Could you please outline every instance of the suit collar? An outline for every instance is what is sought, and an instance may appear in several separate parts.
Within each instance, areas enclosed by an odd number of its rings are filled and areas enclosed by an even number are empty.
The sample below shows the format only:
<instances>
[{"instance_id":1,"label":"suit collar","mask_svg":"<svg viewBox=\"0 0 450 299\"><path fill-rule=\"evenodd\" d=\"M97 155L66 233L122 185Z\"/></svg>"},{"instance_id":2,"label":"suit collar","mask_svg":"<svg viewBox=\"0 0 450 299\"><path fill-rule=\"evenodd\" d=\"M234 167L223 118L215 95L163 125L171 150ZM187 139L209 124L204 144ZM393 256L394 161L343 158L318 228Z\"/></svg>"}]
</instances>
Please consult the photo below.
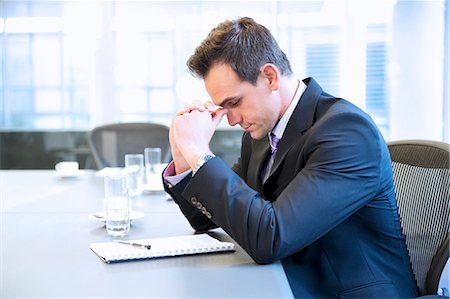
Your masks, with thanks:
<instances>
[{"instance_id":1,"label":"suit collar","mask_svg":"<svg viewBox=\"0 0 450 299\"><path fill-rule=\"evenodd\" d=\"M264 184L268 187L265 183L270 181L272 174L276 172L290 148L294 145L294 141L301 137L302 133L309 129L314 123L315 112L318 100L322 92L322 88L318 84L312 77L302 80L307 86L302 95L288 123L282 138L278 145L278 151L269 176ZM270 153L270 147L268 137L261 140L252 139L252 153L250 157L248 169L247 184L255 190L260 190L265 195L261 175Z\"/></svg>"},{"instance_id":2,"label":"suit collar","mask_svg":"<svg viewBox=\"0 0 450 299\"><path fill-rule=\"evenodd\" d=\"M292 133L298 134L298 131L303 132L307 130L312 126L314 122L315 112L319 97L322 93L322 89L319 85L314 79L310 77L303 80L307 87L303 93L297 106L287 126L286 131L290 131L292 135Z\"/></svg>"},{"instance_id":3,"label":"suit collar","mask_svg":"<svg viewBox=\"0 0 450 299\"><path fill-rule=\"evenodd\" d=\"M318 83L311 77L303 80L303 81L307 86L300 99L288 123L282 139L280 141L278 145L278 151L268 179L267 180L268 182L273 173L277 171L277 170L290 148L294 145L293 141L298 139L302 134L304 132L308 130L314 123L315 113L319 98L322 93L322 89Z\"/></svg>"}]
</instances>

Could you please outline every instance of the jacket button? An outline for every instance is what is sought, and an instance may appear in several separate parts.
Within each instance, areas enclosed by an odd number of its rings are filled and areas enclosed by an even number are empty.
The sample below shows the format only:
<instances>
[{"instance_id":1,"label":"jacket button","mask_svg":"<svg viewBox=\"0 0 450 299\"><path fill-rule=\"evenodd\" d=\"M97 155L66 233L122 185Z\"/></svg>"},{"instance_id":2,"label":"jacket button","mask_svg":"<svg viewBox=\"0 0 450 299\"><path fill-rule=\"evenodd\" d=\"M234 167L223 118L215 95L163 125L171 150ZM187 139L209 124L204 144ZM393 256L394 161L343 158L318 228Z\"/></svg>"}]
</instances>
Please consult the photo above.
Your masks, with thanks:
<instances>
[{"instance_id":1,"label":"jacket button","mask_svg":"<svg viewBox=\"0 0 450 299\"><path fill-rule=\"evenodd\" d=\"M191 203L195 205L197 204L197 198L195 197L191 197Z\"/></svg>"},{"instance_id":2,"label":"jacket button","mask_svg":"<svg viewBox=\"0 0 450 299\"><path fill-rule=\"evenodd\" d=\"M197 202L196 206L198 209L202 209L203 206L202 206L201 202Z\"/></svg>"},{"instance_id":3,"label":"jacket button","mask_svg":"<svg viewBox=\"0 0 450 299\"><path fill-rule=\"evenodd\" d=\"M211 213L210 212L206 212L206 214L205 214L208 219L211 219L212 217Z\"/></svg>"},{"instance_id":4,"label":"jacket button","mask_svg":"<svg viewBox=\"0 0 450 299\"><path fill-rule=\"evenodd\" d=\"M202 207L201 210L202 213L206 215L207 211L208 210L204 207Z\"/></svg>"}]
</instances>

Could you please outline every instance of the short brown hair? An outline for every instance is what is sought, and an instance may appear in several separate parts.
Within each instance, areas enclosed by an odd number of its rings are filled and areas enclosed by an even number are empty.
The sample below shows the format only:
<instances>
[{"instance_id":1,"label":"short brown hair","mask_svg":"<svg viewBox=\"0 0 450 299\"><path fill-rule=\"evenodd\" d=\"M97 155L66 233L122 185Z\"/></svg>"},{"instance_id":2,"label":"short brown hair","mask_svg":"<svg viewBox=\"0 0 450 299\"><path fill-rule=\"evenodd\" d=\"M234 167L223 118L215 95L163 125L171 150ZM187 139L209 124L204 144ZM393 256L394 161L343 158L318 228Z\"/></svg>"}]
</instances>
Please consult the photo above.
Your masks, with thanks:
<instances>
[{"instance_id":1,"label":"short brown hair","mask_svg":"<svg viewBox=\"0 0 450 299\"><path fill-rule=\"evenodd\" d=\"M266 27L255 22L252 18L247 17L243 17L232 21L228 20L221 23L213 29L211 31L206 38L196 49L193 55L188 59L187 64L190 72L194 75L203 78L207 75L212 65L216 63L224 63L230 65L242 81L247 81L255 85L259 75L261 66L267 63L272 63L278 67L282 75L291 76L292 72L289 61L284 53L279 47L274 37Z\"/></svg>"}]
</instances>

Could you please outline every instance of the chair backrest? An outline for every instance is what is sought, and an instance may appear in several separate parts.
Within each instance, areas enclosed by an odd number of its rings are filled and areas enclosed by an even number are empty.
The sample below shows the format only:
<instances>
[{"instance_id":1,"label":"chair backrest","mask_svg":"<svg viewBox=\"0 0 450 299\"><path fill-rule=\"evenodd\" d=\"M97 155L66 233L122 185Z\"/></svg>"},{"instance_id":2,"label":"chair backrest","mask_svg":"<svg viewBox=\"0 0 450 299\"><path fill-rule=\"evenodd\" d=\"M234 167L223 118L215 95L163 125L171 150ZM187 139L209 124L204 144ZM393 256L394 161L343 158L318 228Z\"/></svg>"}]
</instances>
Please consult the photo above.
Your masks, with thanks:
<instances>
[{"instance_id":1,"label":"chair backrest","mask_svg":"<svg viewBox=\"0 0 450 299\"><path fill-rule=\"evenodd\" d=\"M388 146L391 155L396 193L403 232L406 238L406 243L409 253L413 271L415 276L420 295L436 294L439 283L439 279L449 255L449 173L449 145L441 142L420 140L389 141Z\"/></svg>"},{"instance_id":2,"label":"chair backrest","mask_svg":"<svg viewBox=\"0 0 450 299\"><path fill-rule=\"evenodd\" d=\"M170 161L169 129L166 125L151 123L117 123L98 126L87 133L87 141L98 170L107 167L123 167L125 154L143 154L146 147L161 147L162 162L166 163Z\"/></svg>"}]
</instances>

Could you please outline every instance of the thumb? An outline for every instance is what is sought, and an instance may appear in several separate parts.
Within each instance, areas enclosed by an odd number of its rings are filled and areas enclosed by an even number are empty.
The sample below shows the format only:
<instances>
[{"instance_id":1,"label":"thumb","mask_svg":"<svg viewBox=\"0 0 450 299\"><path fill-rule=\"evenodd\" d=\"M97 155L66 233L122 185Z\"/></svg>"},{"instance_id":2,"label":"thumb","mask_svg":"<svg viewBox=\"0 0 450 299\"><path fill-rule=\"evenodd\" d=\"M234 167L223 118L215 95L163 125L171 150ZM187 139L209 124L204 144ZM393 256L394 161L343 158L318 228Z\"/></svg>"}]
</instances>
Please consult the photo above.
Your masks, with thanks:
<instances>
[{"instance_id":1,"label":"thumb","mask_svg":"<svg viewBox=\"0 0 450 299\"><path fill-rule=\"evenodd\" d=\"M224 116L228 111L226 109L222 108L218 108L217 111L216 109L212 115L212 120L213 124L217 127L220 122Z\"/></svg>"}]
</instances>

